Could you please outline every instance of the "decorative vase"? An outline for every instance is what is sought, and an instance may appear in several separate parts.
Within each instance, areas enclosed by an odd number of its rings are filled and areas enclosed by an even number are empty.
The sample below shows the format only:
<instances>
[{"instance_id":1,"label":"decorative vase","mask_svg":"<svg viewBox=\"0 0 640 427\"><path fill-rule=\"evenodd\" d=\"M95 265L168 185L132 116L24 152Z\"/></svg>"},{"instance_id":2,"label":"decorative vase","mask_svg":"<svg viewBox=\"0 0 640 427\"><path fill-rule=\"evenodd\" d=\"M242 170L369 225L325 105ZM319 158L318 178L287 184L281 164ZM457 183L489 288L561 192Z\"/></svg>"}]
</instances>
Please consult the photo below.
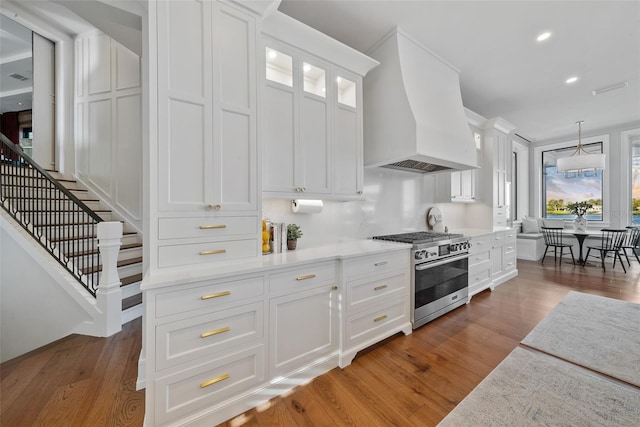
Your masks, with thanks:
<instances>
[{"instance_id":1,"label":"decorative vase","mask_svg":"<svg viewBox=\"0 0 640 427\"><path fill-rule=\"evenodd\" d=\"M288 250L295 250L297 245L297 240L287 240L287 246Z\"/></svg>"},{"instance_id":2,"label":"decorative vase","mask_svg":"<svg viewBox=\"0 0 640 427\"><path fill-rule=\"evenodd\" d=\"M587 229L587 221L582 215L578 215L574 220L574 222L573 226L575 231L581 232L585 232Z\"/></svg>"}]
</instances>

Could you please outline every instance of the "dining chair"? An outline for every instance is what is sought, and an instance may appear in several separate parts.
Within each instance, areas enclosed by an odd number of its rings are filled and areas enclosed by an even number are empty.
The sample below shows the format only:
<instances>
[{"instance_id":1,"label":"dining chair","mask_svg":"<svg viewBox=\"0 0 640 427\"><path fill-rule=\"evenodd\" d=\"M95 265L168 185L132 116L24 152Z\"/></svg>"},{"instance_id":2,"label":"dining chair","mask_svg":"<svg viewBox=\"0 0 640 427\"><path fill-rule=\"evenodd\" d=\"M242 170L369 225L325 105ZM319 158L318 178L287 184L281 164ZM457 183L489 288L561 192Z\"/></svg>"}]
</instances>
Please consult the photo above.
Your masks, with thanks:
<instances>
[{"instance_id":1,"label":"dining chair","mask_svg":"<svg viewBox=\"0 0 640 427\"><path fill-rule=\"evenodd\" d=\"M638 249L640 238L640 227L628 226L626 228L627 230L621 248L622 252L627 260L630 267L630 261L628 256L627 249L630 249L640 264L640 259L638 256Z\"/></svg>"},{"instance_id":2,"label":"dining chair","mask_svg":"<svg viewBox=\"0 0 640 427\"><path fill-rule=\"evenodd\" d=\"M557 251L560 247L560 259L562 263L562 257L565 248L569 248L570 253L575 266L575 260L572 248L574 246L570 243L563 243L563 236L562 227L541 227L541 229L546 247L541 263L543 264L549 247L554 247L554 264L557 260Z\"/></svg>"},{"instance_id":3,"label":"dining chair","mask_svg":"<svg viewBox=\"0 0 640 427\"><path fill-rule=\"evenodd\" d=\"M624 240L627 233L627 229L601 229L602 235L601 234L600 244L594 245L589 245L585 259L585 264L592 249L600 253L601 264L604 271L606 271L605 262L604 262L609 253L613 253L613 268L615 268L616 259L619 259L624 272L626 273L626 268L624 265L621 255L621 248ZM593 256L597 258L594 254Z\"/></svg>"}]
</instances>

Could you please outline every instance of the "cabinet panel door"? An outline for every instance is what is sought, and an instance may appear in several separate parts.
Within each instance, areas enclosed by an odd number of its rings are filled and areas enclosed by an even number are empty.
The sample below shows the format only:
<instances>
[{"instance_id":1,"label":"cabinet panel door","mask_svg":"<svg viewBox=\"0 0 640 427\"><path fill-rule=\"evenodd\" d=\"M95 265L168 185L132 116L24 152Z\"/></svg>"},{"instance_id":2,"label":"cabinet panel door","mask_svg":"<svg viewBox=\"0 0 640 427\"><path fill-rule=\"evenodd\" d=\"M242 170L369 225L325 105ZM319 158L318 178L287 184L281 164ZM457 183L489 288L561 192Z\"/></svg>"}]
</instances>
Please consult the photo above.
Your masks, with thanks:
<instances>
[{"instance_id":1,"label":"cabinet panel door","mask_svg":"<svg viewBox=\"0 0 640 427\"><path fill-rule=\"evenodd\" d=\"M310 193L329 193L331 189L331 153L327 131L328 127L328 106L326 99L306 94L301 98L300 109L300 130L301 160L304 177L302 181L303 191Z\"/></svg>"},{"instance_id":2,"label":"cabinet panel door","mask_svg":"<svg viewBox=\"0 0 640 427\"><path fill-rule=\"evenodd\" d=\"M253 135L252 116L243 113L223 110L221 114L220 139L220 164L218 169L220 182L219 187L220 195L216 198L222 206L221 212L238 211L248 211L255 210L257 206L257 158L256 145Z\"/></svg>"},{"instance_id":3,"label":"cabinet panel door","mask_svg":"<svg viewBox=\"0 0 640 427\"><path fill-rule=\"evenodd\" d=\"M267 83L263 95L263 103L261 124L262 128L262 152L264 172L263 177L263 191L293 192L296 186L295 177L295 169L297 150L295 143L294 104L294 94L292 89L279 85Z\"/></svg>"},{"instance_id":4,"label":"cabinet panel door","mask_svg":"<svg viewBox=\"0 0 640 427\"><path fill-rule=\"evenodd\" d=\"M318 357L329 353L337 348L337 324L336 297L337 291L333 290L331 286L324 287L271 299L270 304L270 376L283 375L312 361Z\"/></svg>"},{"instance_id":5,"label":"cabinet panel door","mask_svg":"<svg viewBox=\"0 0 640 427\"><path fill-rule=\"evenodd\" d=\"M351 195L360 194L362 190L362 176L363 172L362 145L360 137L358 115L356 110L345 106L338 106L335 111L335 122L334 143L333 147L334 153L334 174L335 178L334 189L334 193L344 195Z\"/></svg>"},{"instance_id":6,"label":"cabinet panel door","mask_svg":"<svg viewBox=\"0 0 640 427\"><path fill-rule=\"evenodd\" d=\"M212 201L212 183L213 179L212 156L213 124L212 53L211 2L185 1L181 2L159 2L157 6L158 20L158 87L158 179L159 184L158 205L159 211L191 211L203 209L205 204Z\"/></svg>"}]
</instances>

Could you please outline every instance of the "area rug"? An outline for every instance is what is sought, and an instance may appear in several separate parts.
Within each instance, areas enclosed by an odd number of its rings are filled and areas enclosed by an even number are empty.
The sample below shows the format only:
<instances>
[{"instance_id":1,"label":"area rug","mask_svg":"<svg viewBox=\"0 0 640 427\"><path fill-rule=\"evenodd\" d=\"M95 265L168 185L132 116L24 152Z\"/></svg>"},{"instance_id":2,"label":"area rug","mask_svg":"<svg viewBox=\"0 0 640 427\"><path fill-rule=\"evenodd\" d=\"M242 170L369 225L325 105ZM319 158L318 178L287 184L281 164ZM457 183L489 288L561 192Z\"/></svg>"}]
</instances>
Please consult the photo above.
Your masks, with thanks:
<instances>
[{"instance_id":1,"label":"area rug","mask_svg":"<svg viewBox=\"0 0 640 427\"><path fill-rule=\"evenodd\" d=\"M636 426L640 417L640 389L615 381L575 365L530 349L517 348L461 402L438 426L488 426Z\"/></svg>"},{"instance_id":2,"label":"area rug","mask_svg":"<svg viewBox=\"0 0 640 427\"><path fill-rule=\"evenodd\" d=\"M533 330L521 343L525 345L587 368L640 387L640 304L571 291Z\"/></svg>"}]
</instances>

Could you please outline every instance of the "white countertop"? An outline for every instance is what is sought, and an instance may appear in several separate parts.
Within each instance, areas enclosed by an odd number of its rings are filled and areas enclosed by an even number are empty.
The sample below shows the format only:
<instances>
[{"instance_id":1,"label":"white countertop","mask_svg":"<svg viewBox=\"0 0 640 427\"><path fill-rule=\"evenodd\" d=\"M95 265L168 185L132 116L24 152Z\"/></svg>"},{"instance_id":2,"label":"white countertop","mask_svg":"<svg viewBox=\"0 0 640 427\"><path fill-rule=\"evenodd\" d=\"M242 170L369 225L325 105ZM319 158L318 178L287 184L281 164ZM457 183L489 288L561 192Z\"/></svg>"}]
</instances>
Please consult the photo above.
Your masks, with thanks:
<instances>
[{"instance_id":1,"label":"white countertop","mask_svg":"<svg viewBox=\"0 0 640 427\"><path fill-rule=\"evenodd\" d=\"M312 248L299 249L276 254L263 255L221 263L213 264L192 265L178 269L173 269L169 272L152 276L148 275L144 277L141 286L141 290L147 290L176 284L184 282L191 282L200 280L215 279L242 274L263 273L268 270L283 267L292 267L308 263L334 260L410 249L413 245L409 244L367 239L336 243Z\"/></svg>"},{"instance_id":2,"label":"white countertop","mask_svg":"<svg viewBox=\"0 0 640 427\"><path fill-rule=\"evenodd\" d=\"M496 232L502 231L513 230L513 227L493 227L491 228L465 228L455 229L450 232L457 233L462 233L466 237L475 237L490 234Z\"/></svg>"}]
</instances>

